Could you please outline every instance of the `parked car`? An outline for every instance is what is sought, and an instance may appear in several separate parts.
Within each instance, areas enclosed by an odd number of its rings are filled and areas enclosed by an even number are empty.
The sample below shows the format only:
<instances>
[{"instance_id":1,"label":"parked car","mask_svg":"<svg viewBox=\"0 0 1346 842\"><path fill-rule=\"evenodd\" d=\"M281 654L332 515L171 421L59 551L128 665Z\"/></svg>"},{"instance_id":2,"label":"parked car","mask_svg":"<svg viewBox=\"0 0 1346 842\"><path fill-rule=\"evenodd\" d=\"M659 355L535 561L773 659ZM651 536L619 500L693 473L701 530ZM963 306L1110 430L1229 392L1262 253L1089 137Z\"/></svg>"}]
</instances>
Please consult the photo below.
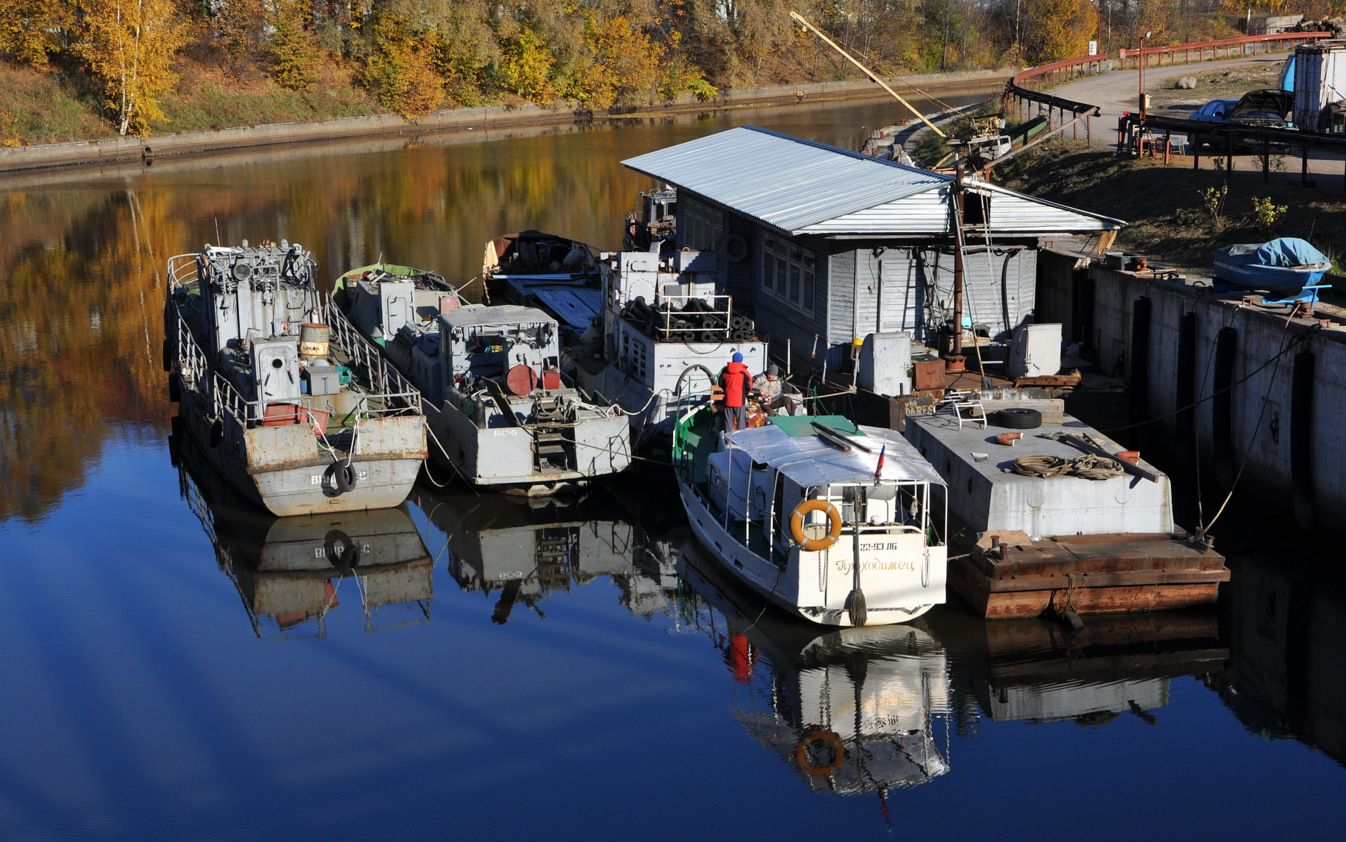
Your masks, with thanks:
<instances>
[{"instance_id":1,"label":"parked car","mask_svg":"<svg viewBox=\"0 0 1346 842\"><path fill-rule=\"evenodd\" d=\"M1226 115L1238 104L1239 100L1233 99L1216 99L1205 104L1191 114L1189 119L1193 121L1217 124L1231 124L1234 122ZM1194 149L1198 149L1207 144L1212 144L1212 135L1204 133L1188 133L1188 146Z\"/></svg>"},{"instance_id":2,"label":"parked car","mask_svg":"<svg viewBox=\"0 0 1346 842\"><path fill-rule=\"evenodd\" d=\"M1234 122L1257 127L1284 128L1293 127L1292 120L1294 101L1294 94L1280 89L1262 89L1247 92L1227 114L1228 118Z\"/></svg>"}]
</instances>

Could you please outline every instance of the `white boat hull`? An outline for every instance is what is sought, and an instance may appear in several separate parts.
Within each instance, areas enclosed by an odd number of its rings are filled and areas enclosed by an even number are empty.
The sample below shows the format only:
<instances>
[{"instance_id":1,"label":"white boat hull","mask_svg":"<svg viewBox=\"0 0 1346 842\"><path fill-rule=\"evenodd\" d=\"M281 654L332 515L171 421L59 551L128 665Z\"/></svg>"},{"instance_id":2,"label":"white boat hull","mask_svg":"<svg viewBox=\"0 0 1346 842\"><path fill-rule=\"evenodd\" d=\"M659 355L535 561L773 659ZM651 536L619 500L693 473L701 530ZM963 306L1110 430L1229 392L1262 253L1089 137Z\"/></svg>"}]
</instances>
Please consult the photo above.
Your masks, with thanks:
<instances>
[{"instance_id":1,"label":"white boat hull","mask_svg":"<svg viewBox=\"0 0 1346 842\"><path fill-rule=\"evenodd\" d=\"M679 478L679 492L695 536L727 572L770 603L795 616L828 626L850 627L854 625L845 601L852 587L852 549L839 543L829 551L807 552L792 547L784 568L761 556L728 531L689 484ZM862 570L862 589L866 596L866 626L901 624L918 617L946 599L946 548L925 546L921 535L904 535L889 543L897 549L867 551ZM873 547L874 536L865 536L866 544ZM892 594L902 594L901 602L891 600Z\"/></svg>"}]
</instances>

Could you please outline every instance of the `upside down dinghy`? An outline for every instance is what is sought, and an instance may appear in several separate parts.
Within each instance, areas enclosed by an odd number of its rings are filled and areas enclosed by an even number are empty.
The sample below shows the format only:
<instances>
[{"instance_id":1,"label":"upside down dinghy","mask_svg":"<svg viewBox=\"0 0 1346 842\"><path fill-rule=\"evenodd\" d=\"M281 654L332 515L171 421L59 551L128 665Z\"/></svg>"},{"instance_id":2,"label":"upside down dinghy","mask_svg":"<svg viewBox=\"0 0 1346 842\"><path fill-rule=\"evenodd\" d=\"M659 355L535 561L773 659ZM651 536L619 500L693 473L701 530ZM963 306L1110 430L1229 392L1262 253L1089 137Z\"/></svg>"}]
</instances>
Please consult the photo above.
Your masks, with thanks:
<instances>
[{"instance_id":1,"label":"upside down dinghy","mask_svg":"<svg viewBox=\"0 0 1346 842\"><path fill-rule=\"evenodd\" d=\"M945 600L947 552L945 507L935 505L931 490L944 485L935 470L895 431L857 426L839 416L772 416L765 426L718 434L718 415L710 404L681 416L675 428L673 449L680 494L695 534L726 571L778 607L814 622L836 626L884 625L912 620Z\"/></svg>"}]
</instances>

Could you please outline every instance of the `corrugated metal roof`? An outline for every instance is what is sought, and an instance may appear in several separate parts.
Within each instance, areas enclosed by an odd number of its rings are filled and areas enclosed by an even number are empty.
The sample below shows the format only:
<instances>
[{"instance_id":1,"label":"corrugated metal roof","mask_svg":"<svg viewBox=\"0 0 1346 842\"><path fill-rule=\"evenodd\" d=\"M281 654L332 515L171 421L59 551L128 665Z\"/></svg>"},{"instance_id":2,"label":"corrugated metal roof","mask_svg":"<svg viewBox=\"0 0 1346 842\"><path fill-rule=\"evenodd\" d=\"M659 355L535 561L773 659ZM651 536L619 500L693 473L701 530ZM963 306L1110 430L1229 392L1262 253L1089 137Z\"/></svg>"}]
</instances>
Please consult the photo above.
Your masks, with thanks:
<instances>
[{"instance_id":1,"label":"corrugated metal roof","mask_svg":"<svg viewBox=\"0 0 1346 842\"><path fill-rule=\"evenodd\" d=\"M790 234L853 235L891 235L945 233L948 229L947 201L953 177L746 125L622 161L627 167L696 194ZM992 233L1069 234L1119 228L1125 223L997 188L998 198L992 201Z\"/></svg>"}]
</instances>

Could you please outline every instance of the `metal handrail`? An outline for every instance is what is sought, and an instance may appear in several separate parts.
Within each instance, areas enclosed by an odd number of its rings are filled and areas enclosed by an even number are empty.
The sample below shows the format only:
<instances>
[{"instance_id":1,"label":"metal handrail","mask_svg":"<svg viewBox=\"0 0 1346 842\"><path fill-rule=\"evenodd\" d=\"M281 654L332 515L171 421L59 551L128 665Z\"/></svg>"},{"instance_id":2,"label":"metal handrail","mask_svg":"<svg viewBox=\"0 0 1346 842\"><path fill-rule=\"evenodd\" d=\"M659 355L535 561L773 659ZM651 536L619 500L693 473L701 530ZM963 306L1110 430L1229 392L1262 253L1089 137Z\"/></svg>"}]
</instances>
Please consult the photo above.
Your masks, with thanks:
<instances>
[{"instance_id":1,"label":"metal handrail","mask_svg":"<svg viewBox=\"0 0 1346 842\"><path fill-rule=\"evenodd\" d=\"M330 295L324 294L319 303L320 313L330 327L354 368L361 373L375 391L378 398L389 404L398 404L397 412L404 408L413 409L418 414L422 412L421 392L399 372L388 365L386 360L373 344L360 333L341 309L336 306ZM389 413L394 411L390 406Z\"/></svg>"}]
</instances>

